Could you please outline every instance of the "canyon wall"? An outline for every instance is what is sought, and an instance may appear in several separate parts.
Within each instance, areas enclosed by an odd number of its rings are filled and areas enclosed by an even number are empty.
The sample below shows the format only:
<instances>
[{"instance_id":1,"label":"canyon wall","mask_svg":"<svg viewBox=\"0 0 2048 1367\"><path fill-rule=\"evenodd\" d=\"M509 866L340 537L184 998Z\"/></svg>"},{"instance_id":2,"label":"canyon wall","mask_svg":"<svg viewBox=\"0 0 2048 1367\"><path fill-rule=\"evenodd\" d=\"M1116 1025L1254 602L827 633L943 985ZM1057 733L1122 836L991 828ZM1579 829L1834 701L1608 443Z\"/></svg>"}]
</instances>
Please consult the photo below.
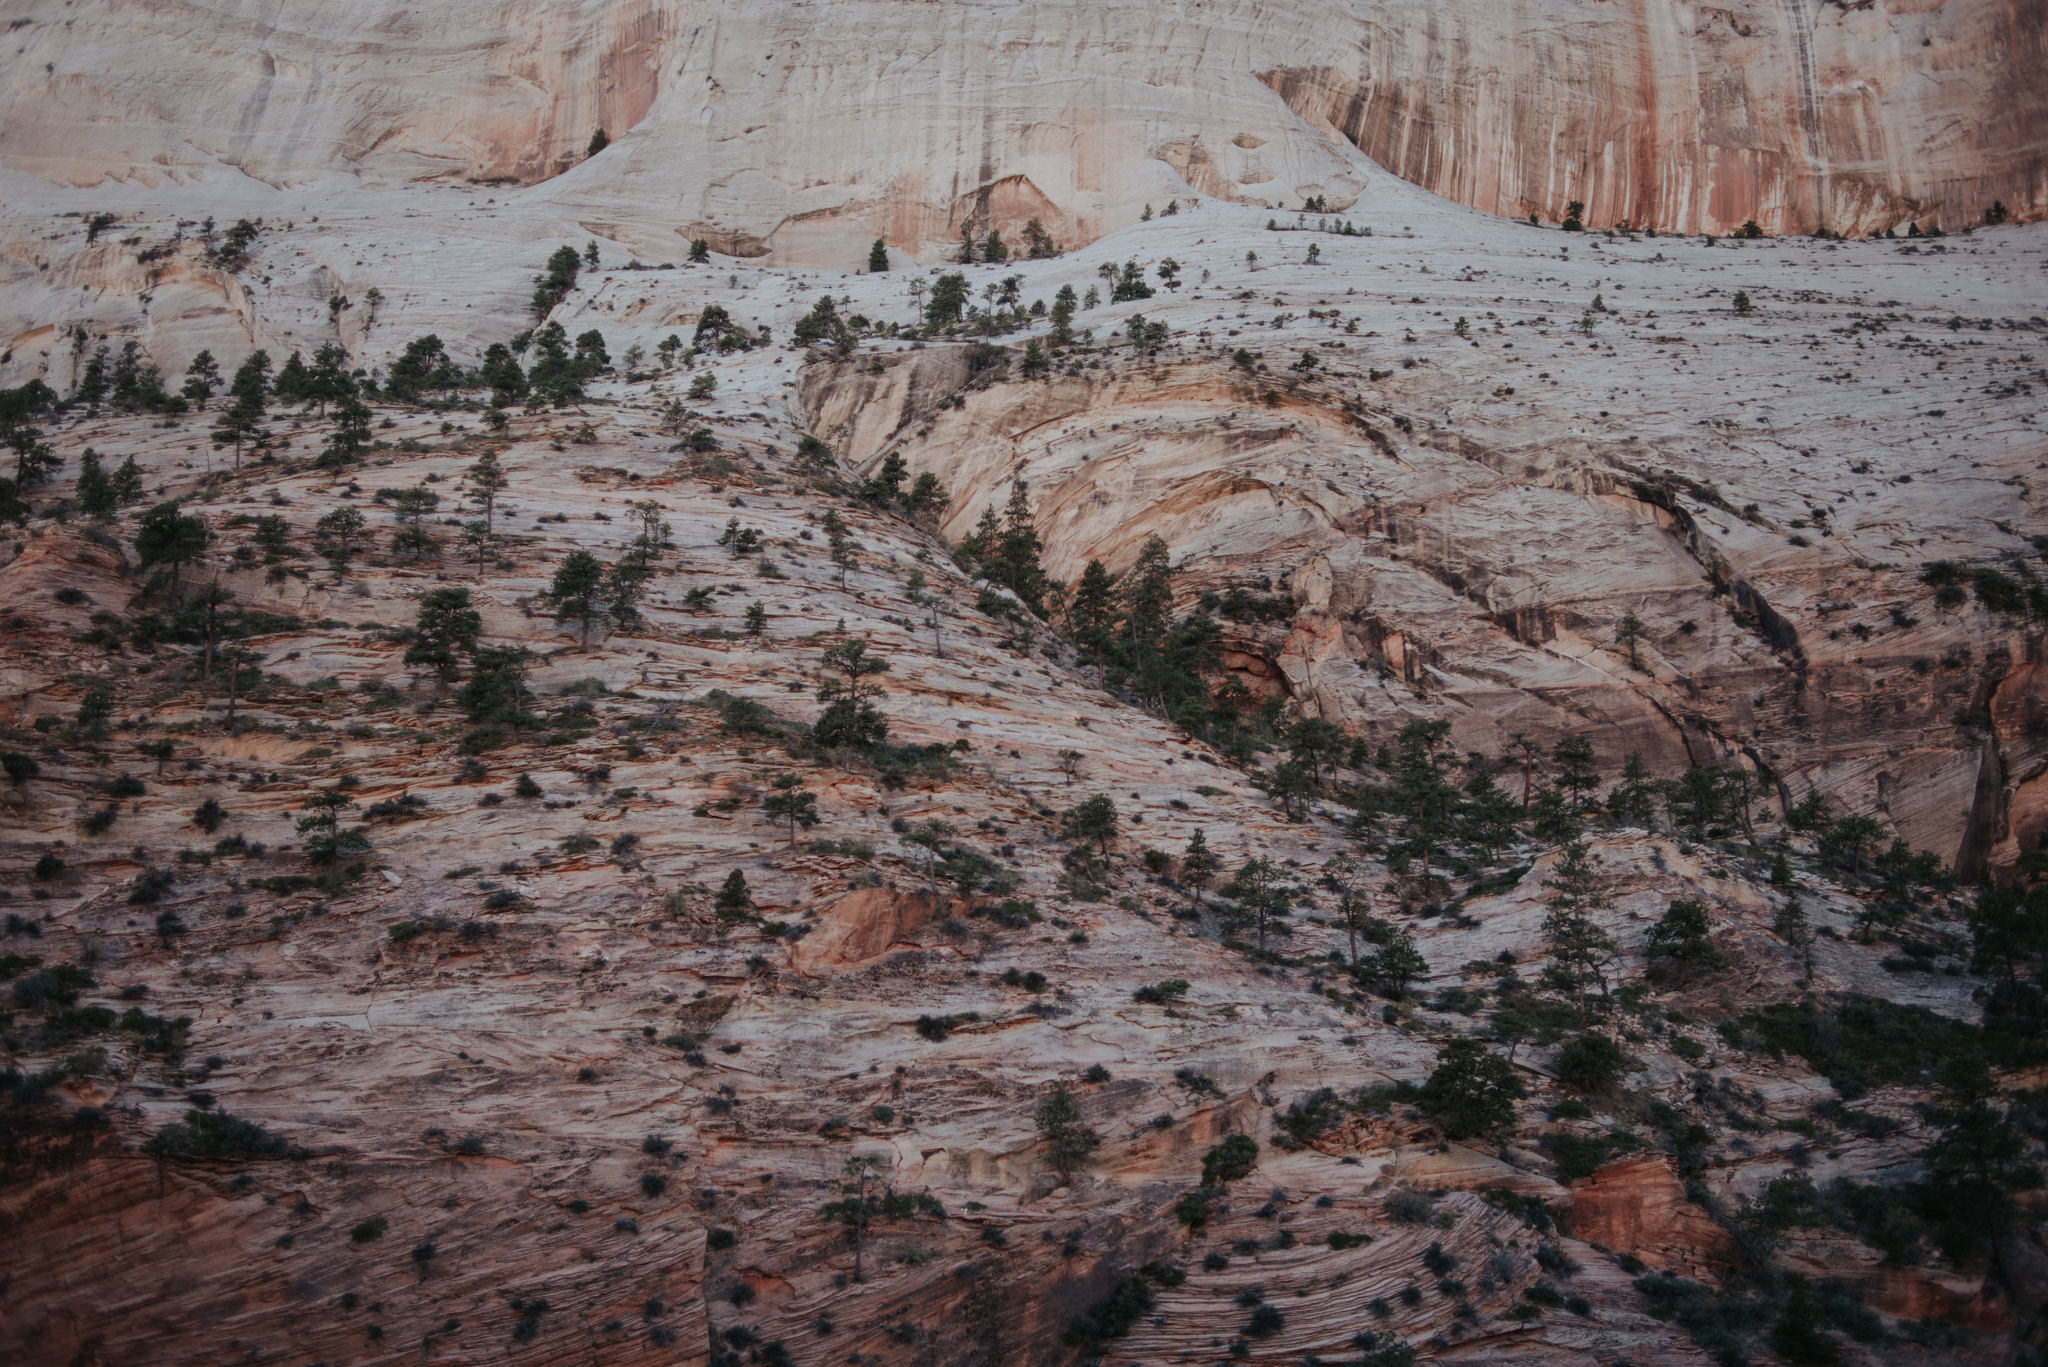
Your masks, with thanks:
<instances>
[{"instance_id":1,"label":"canyon wall","mask_svg":"<svg viewBox=\"0 0 2048 1367\"><path fill-rule=\"evenodd\" d=\"M1358 152L1433 192L1504 216L1559 219L1576 199L1590 221L1719 233L1754 218L1770 232L1867 231L1915 220L1973 224L1997 201L2022 218L2048 209L2048 88L2039 81L2048 8L2041 0L1611 5L1578 0L1448 8L1382 0L1275 0L1155 5L788 3L739 11L680 0L594 0L437 8L204 0L75 7L39 0L17 7L0 95L5 165L66 186L185 179L225 167L277 186L342 176L534 182L593 226L657 259L702 236L724 251L798 264L851 265L876 235L905 252L935 254L970 220L1015 236L1035 217L1065 246L1088 241L1188 195L1291 208L1313 195L1350 209L1367 185ZM613 144L587 163L583 151L600 126Z\"/></svg>"}]
</instances>

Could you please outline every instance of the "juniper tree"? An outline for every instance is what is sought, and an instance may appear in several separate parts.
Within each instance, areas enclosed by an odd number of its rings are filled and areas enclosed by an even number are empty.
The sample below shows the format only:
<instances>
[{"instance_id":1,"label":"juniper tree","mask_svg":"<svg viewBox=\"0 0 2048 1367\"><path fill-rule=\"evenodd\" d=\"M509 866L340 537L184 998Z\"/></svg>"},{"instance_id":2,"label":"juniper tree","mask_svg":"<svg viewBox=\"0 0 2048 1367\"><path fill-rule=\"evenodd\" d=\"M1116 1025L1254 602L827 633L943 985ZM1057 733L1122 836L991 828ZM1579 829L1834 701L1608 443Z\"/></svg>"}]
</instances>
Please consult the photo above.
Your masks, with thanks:
<instances>
[{"instance_id":1,"label":"juniper tree","mask_svg":"<svg viewBox=\"0 0 2048 1367\"><path fill-rule=\"evenodd\" d=\"M74 724L80 736L88 740L98 740L105 736L113 715L113 693L111 687L103 682L88 687L82 697L74 718Z\"/></svg>"},{"instance_id":2,"label":"juniper tree","mask_svg":"<svg viewBox=\"0 0 2048 1367\"><path fill-rule=\"evenodd\" d=\"M750 887L741 869L732 869L722 884L714 902L714 911L720 918L729 920L740 919L752 912L754 905Z\"/></svg>"}]
</instances>

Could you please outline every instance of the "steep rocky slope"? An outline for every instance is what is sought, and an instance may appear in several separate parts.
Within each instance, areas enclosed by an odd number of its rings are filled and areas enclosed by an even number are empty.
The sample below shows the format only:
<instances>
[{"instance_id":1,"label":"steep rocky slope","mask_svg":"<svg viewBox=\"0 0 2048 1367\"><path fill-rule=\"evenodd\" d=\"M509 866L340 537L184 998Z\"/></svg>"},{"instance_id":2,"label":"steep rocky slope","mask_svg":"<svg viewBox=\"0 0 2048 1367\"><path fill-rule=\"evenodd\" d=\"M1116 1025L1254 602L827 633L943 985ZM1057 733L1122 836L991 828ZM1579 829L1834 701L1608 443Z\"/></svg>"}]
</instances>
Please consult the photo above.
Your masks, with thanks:
<instances>
[{"instance_id":1,"label":"steep rocky slope","mask_svg":"<svg viewBox=\"0 0 2048 1367\"><path fill-rule=\"evenodd\" d=\"M25 1361L1054 1363L1344 1360L1406 1343L1430 1361L1705 1363L1722 1332L1768 1363L1802 1275L1844 1360L1992 1364L2037 1344L2047 1280L2035 1205L1998 1240L1951 1257L1903 1214L1943 1114L1927 1105L1996 986L1971 966L1967 892L1881 877L1787 824L1809 793L1964 872L2010 873L2047 824L2036 512L2045 242L2035 226L1863 242L1561 234L1434 199L1308 127L1342 82L1240 71L1298 195L1335 194L1334 217L1222 201L1131 224L1182 188L1105 153L1100 198L1055 206L1091 251L960 270L977 306L1099 289L1129 260L1151 295L1080 308L1072 348L1029 314L990 336L910 334L944 268L856 275L775 265L942 239L990 172L842 214L816 181L841 136L913 145L844 117L861 65L713 105L712 132L772 102L816 121L761 129L826 211L805 239L776 190L734 174L708 209L660 157L731 140L655 137L679 12L594 5L493 12L519 38L496 134L429 29L468 12L362 25L341 62L273 9L273 67L117 179L64 188L53 89L116 111L105 135L71 121L80 166L143 146L136 101L214 24L156 6L158 65L34 73L62 58L55 10L16 29L0 212L0 380L74 394L97 353L132 341L173 387L202 347L222 366L334 344L370 377L431 331L465 369L533 323L533 278L564 243L599 255L545 315L617 361L582 402L485 419L486 387L374 405L376 447L339 478L313 465L336 421L276 404L260 455L216 448L207 412L119 414L81 403L37 418L63 465L0 544L0 900L5 900L0 1355ZM1208 678L1359 738L1294 805L1269 795L1285 744L1245 757L1187 735L952 555L1018 479L1054 578L1165 543L1178 608L1224 614ZM1719 765L1757 782L1751 820L1693 829L1661 803L1592 822L1625 1081L1586 1087L1564 1057L1568 992L1546 985L1562 853L1518 809L1517 740L1587 740L1602 794L1635 750L1660 780ZM1409 722L1443 720L1449 755L1501 757L1513 832L1462 847L1440 888L1390 848L1373 802ZM532 721L468 720L458 692L403 656L426 593L461 587L479 608L482 644L531 650ZM574 549L616 565L650 505L668 525L638 623L582 641L537 598ZM1527 1091L1498 1126L1456 1140L1414 1089L1464 1037L1484 1037ZM882 658L890 748L813 744L829 650L860 639ZM1409 984L1361 968L1325 874L1340 853L1424 961ZM173 498L212 538L172 585L139 564L142 511ZM1649 973L1651 931L1675 900L1701 904L1721 966ZM1263 857L1295 912L1258 944L1217 885ZM492 451L510 476L481 565L463 548L464 472ZM138 462L143 496L106 520L78 507L83 451ZM309 860L306 801L345 794L370 848L335 865ZM229 639L255 657L232 705L192 594L229 589ZM1098 1146L1063 1174L1034 1118L1064 1085ZM859 491L894 453L947 491L919 515ZM717 306L769 345L660 363ZM787 343L824 295L864 322L849 355ZM408 102L448 101L430 147L410 112L350 104L431 57ZM705 21L739 53L776 53L806 12ZM453 181L558 170L596 120L643 131L531 189ZM437 492L426 556L389 549L397 490ZM938 46L1034 61L1011 10ZM1998 1056L2033 1160L2039 1157L2039 1068ZM888 1194L859 1243L838 1216L853 1160ZM369 525L351 565L325 565L319 519L350 507ZM1093 861L1061 814L1100 794L1120 818ZM1249 1137L1252 1170L1201 1197L1209 1155ZM779 781L813 797L815 827L772 820ZM260 1124L208 1155L196 1113ZM1223 865L1205 888L1182 858L1199 830ZM239 217L263 222L243 261L220 249ZM1200 114L1245 123L1202 73ZM1312 26L1317 14L1262 7L1254 27ZM959 151L940 137L917 153L936 181ZM827 511L849 524L851 564L834 563ZM1157 45L1235 63L1179 31ZM719 250L692 264L678 226Z\"/></svg>"},{"instance_id":2,"label":"steep rocky slope","mask_svg":"<svg viewBox=\"0 0 2048 1367\"><path fill-rule=\"evenodd\" d=\"M1772 231L1867 231L1921 219L1957 229L1999 203L2028 218L2048 204L2048 104L2036 79L2048 18L2038 0L1615 6L1560 0L1500 9L1302 0L1089 5L831 3L735 8L656 0L429 8L171 0L90 6L16 0L0 108L5 164L58 184L161 183L229 171L277 186L341 177L549 181L546 197L647 256L703 235L724 249L792 263L851 265L874 236L915 255L954 239L969 219L1016 237L1034 216L1064 244L1083 243L1136 221L1144 204L1196 196L1283 207L1315 194L1348 209L1363 188L1359 155L1435 192L1507 217L1559 219L1580 200L1593 224L1625 221L1672 231L1729 231L1752 217ZM613 144L591 163L581 157L599 127Z\"/></svg>"}]
</instances>

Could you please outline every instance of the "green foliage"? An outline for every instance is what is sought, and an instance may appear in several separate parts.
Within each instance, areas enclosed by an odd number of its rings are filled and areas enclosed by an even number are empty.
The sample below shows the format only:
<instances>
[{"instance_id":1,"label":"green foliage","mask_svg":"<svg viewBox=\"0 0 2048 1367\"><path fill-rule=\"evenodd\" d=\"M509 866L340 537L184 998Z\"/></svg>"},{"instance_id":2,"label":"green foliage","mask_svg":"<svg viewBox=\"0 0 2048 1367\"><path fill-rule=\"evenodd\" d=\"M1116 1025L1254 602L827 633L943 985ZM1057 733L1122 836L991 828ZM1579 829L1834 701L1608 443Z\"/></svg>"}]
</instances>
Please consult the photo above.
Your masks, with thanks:
<instances>
[{"instance_id":1,"label":"green foliage","mask_svg":"<svg viewBox=\"0 0 2048 1367\"><path fill-rule=\"evenodd\" d=\"M471 673L456 699L468 721L482 725L508 725L518 729L534 720L526 708L532 697L527 681L528 652L518 647L479 646L474 650Z\"/></svg>"},{"instance_id":2,"label":"green foliage","mask_svg":"<svg viewBox=\"0 0 2048 1367\"><path fill-rule=\"evenodd\" d=\"M1776 1055L1795 1054L1832 1083L1844 1098L1854 1099L1875 1086L1929 1079L1953 1061L1977 1057L1982 1046L1981 1031L1918 1006L1900 1004L1856 993L1844 993L1827 1002L1779 1003L1747 1013L1722 1025L1722 1034L1732 1042Z\"/></svg>"},{"instance_id":3,"label":"green foliage","mask_svg":"<svg viewBox=\"0 0 2048 1367\"><path fill-rule=\"evenodd\" d=\"M1135 1274L1119 1282L1108 1295L1071 1321L1063 1336L1064 1343L1099 1353L1110 1340L1126 1336L1140 1319L1151 1312L1156 1302L1151 1286L1142 1274Z\"/></svg>"},{"instance_id":4,"label":"green foliage","mask_svg":"<svg viewBox=\"0 0 2048 1367\"><path fill-rule=\"evenodd\" d=\"M1437 1065L1419 1092L1418 1103L1434 1119L1447 1137L1456 1140L1481 1136L1504 1128L1514 1120L1514 1104L1525 1092L1511 1065L1475 1039L1461 1038L1450 1041L1440 1050Z\"/></svg>"},{"instance_id":5,"label":"green foliage","mask_svg":"<svg viewBox=\"0 0 2048 1367\"><path fill-rule=\"evenodd\" d=\"M481 629L481 617L470 601L469 590L461 588L438 588L421 596L413 637L403 657L407 666L432 668L443 681L452 679L458 669L461 655L475 649Z\"/></svg>"},{"instance_id":6,"label":"green foliage","mask_svg":"<svg viewBox=\"0 0 2048 1367\"><path fill-rule=\"evenodd\" d=\"M1113 798L1099 794L1071 807L1060 818L1060 838L1071 843L1096 845L1104 859L1108 856L1110 842L1118 835L1118 814Z\"/></svg>"},{"instance_id":7,"label":"green foliage","mask_svg":"<svg viewBox=\"0 0 2048 1367\"><path fill-rule=\"evenodd\" d=\"M1600 1093L1611 1091L1632 1067L1631 1061L1609 1034L1588 1031L1569 1041L1558 1054L1555 1064L1557 1076L1565 1085L1583 1092Z\"/></svg>"},{"instance_id":8,"label":"green foliage","mask_svg":"<svg viewBox=\"0 0 2048 1367\"><path fill-rule=\"evenodd\" d=\"M224 1111L189 1109L182 1121L160 1127L143 1146L143 1152L159 1158L242 1160L283 1156L289 1147L285 1141L270 1134L263 1126L230 1115Z\"/></svg>"},{"instance_id":9,"label":"green foliage","mask_svg":"<svg viewBox=\"0 0 2048 1367\"><path fill-rule=\"evenodd\" d=\"M1747 1367L1746 1335L1762 1327L1766 1314L1763 1306L1736 1296L1720 1295L1699 1284L1668 1273L1657 1273L1638 1279L1633 1285L1650 1303L1652 1315L1661 1320L1675 1321L1722 1367Z\"/></svg>"},{"instance_id":10,"label":"green foliage","mask_svg":"<svg viewBox=\"0 0 2048 1367\"><path fill-rule=\"evenodd\" d=\"M1202 1166L1202 1186L1207 1189L1220 1189L1249 1175L1256 1166L1259 1155L1257 1142L1242 1134L1229 1137L1205 1153Z\"/></svg>"},{"instance_id":11,"label":"green foliage","mask_svg":"<svg viewBox=\"0 0 2048 1367\"><path fill-rule=\"evenodd\" d=\"M1647 948L1648 957L1676 964L1681 985L1693 968L1714 969L1724 966L1726 960L1711 939L1712 927L1705 905L1697 900L1679 899L1671 901L1665 914L1652 929Z\"/></svg>"},{"instance_id":12,"label":"green foliage","mask_svg":"<svg viewBox=\"0 0 2048 1367\"><path fill-rule=\"evenodd\" d=\"M721 919L730 920L742 919L752 913L754 905L749 885L742 870L735 868L727 875L715 899L714 910Z\"/></svg>"},{"instance_id":13,"label":"green foliage","mask_svg":"<svg viewBox=\"0 0 2048 1367\"><path fill-rule=\"evenodd\" d=\"M1064 1181L1068 1181L1100 1143L1099 1135L1084 1123L1078 1103L1064 1083L1055 1082L1046 1098L1036 1109L1034 1121L1041 1140L1046 1144L1047 1160Z\"/></svg>"}]
</instances>

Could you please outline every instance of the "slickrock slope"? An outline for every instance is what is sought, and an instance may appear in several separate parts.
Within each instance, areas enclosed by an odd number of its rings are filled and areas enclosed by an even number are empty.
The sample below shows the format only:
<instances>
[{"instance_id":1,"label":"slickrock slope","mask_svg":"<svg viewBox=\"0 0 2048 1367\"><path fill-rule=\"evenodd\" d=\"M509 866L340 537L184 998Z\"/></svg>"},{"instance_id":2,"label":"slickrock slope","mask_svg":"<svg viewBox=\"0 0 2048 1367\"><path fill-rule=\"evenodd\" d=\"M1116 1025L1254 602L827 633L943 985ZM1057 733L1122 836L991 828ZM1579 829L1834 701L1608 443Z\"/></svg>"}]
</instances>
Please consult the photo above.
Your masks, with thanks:
<instances>
[{"instance_id":1,"label":"slickrock slope","mask_svg":"<svg viewBox=\"0 0 2048 1367\"><path fill-rule=\"evenodd\" d=\"M2032 1195L1997 1241L1950 1256L1904 1213L1944 1114L1927 1104L2003 989L1964 925L1972 894L1787 824L1817 790L1875 854L1896 837L1969 875L2013 872L2048 824L2038 481L2048 242L2033 224L1876 242L1573 234L1486 217L1380 172L1337 136L1327 10L1068 12L916 6L711 15L659 6L498 6L482 44L475 10L315 20L161 5L133 18L33 8L0 97L0 382L75 395L102 345L179 381L203 347L222 367L334 345L369 379L433 332L464 371L533 325L534 278L562 245L598 254L543 317L612 358L582 401L485 415L486 386L373 405L373 448L338 478L315 466L337 418L274 403L260 453L213 446L220 411L138 414L80 403L34 417L63 463L0 541L0 1069L0 1358L29 1362L1012 1364L1369 1361L1704 1364L1719 1326L1767 1363L1802 1274L1845 1361L1992 1364L2037 1341L2048 1284ZM1166 544L1178 610L1220 614L1218 664L1201 682L1273 702L1249 763L1176 727L952 554L1017 482L1057 580ZM1013 119L1058 42L1193 63L1141 72L1154 106L1084 70L1073 96L1157 119L1138 141L1065 144L995 197L996 222L1035 212L1092 248L1042 260L859 275L777 265L938 241L1023 145ZM1517 737L1546 754L1584 738L1604 796L1634 750L1662 781L1709 764L1752 776L1748 821L1602 809L1586 841L1611 996L1577 1009L1551 917L1567 857L1522 811ZM1497 759L1506 830L1395 851L1403 727L1449 722L1440 757L1463 782ZM459 651L446 682L404 656L428 592L468 589L484 646L531 651L527 718L466 718L479 652ZM582 641L539 598L573 550L617 566L649 513L663 523L640 620ZM1332 194L1338 215L1274 213L1239 165L1172 216L1130 221L1183 190L1146 139L1222 126L1259 131L1277 199ZM1150 296L1081 306L1065 348L1040 314L913 338L920 305L957 268L978 310L1108 290L1126 260ZM831 652L859 639L881 658L888 747L814 743ZM1469 1135L1416 1090L1455 1041L1479 1037L1526 1093ZM137 115L159 85L220 60L211 40L256 63L195 120ZM1363 743L1323 759L1292 813L1270 794L1295 720L1329 720ZM211 538L173 582L141 559L144 512L173 499ZM1651 933L1675 902L1699 904L1720 963L1650 968ZM299 824L319 793L346 795L369 849L322 865ZM484 556L465 549L466 472L489 451L508 473ZM140 494L105 519L79 506L84 451L138 466ZM1223 884L1264 858L1293 912L1257 939ZM1035 1119L1059 1085L1098 1142L1064 1173ZM1003 62L922 76L907 29L943 15L942 57L997 50ZM1352 855L1377 923L1354 945L1325 872ZM946 492L917 514L869 487L892 453ZM1591 1026L1620 1041L1621 1081L1589 1085L1565 1042ZM2000 1056L2028 1158L2039 1158L2040 1075ZM1939 29L1948 9L1815 11L1811 24ZM2039 202L1944 152L1942 196ZM717 307L763 346L670 359ZM556 172L599 120L619 139L596 159L523 189L462 178ZM423 555L392 545L397 498L436 493ZM1093 861L1062 813L1100 794L1119 816ZM789 341L828 294L852 354ZM229 590L222 636L253 660L208 659L203 585ZM901 97L830 38L859 17ZM939 96L1004 115L966 132L915 111ZM368 528L342 566L320 520L347 508ZM1374 965L1400 931L1423 958L1409 983ZM1770 215L1792 182L1761 179L1728 213ZM1205 884L1183 858L1200 831L1222 866ZM263 222L241 262L220 248L241 217ZM922 134L847 113L898 104Z\"/></svg>"},{"instance_id":2,"label":"slickrock slope","mask_svg":"<svg viewBox=\"0 0 2048 1367\"><path fill-rule=\"evenodd\" d=\"M1867 231L1917 220L1959 228L1999 203L2023 218L2048 209L2048 96L2039 80L2048 15L2040 0L1612 5L1561 0L1512 7L1308 0L1176 4L824 3L733 7L665 0L434 7L172 0L86 5L17 0L0 98L4 164L61 185L159 184L227 170L278 186L342 177L549 181L548 197L646 256L702 235L723 249L801 264L851 265L874 236L916 255L955 239L968 219L1017 237L1033 217L1069 246L1136 222L1144 204L1196 196L1285 208L1312 194L1348 209L1363 187L1358 152L1431 191L1506 217L1560 219L1575 200L1598 226L1621 221L1673 231L1728 231L1753 218L1771 231ZM597 128L614 140L600 158L578 164Z\"/></svg>"}]
</instances>

